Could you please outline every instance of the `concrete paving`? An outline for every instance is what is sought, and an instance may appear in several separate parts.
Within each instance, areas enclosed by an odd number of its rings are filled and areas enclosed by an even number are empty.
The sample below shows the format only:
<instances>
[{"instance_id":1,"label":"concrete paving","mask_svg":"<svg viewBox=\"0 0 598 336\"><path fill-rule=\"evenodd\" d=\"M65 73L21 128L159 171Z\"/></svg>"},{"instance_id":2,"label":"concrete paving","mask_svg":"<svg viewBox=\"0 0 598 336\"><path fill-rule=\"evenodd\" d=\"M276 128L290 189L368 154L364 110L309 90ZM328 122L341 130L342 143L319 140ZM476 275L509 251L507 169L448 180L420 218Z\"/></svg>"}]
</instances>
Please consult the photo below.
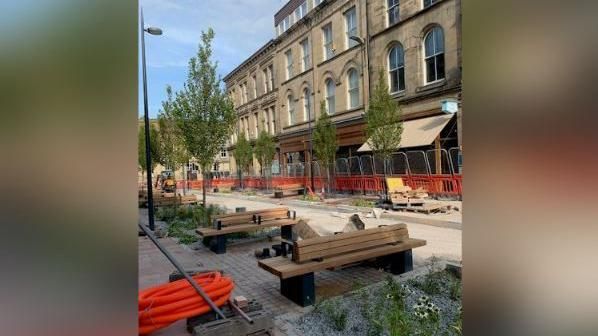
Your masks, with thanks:
<instances>
[{"instance_id":1,"label":"concrete paving","mask_svg":"<svg viewBox=\"0 0 598 336\"><path fill-rule=\"evenodd\" d=\"M414 257L416 261L421 261L432 256L453 261L461 261L462 252L461 245L461 230L452 228L439 227L406 221L411 217L406 217L402 220L390 218L365 218L365 213L359 213L367 228L377 227L379 225L401 223L406 223L411 237L427 240L427 245L414 250ZM306 219L311 227L321 235L330 235L337 231L341 231L347 222L350 213L308 206L299 206L295 200L281 199L273 203L286 206L296 211L298 216ZM273 202L256 197L251 200L246 197L240 198L232 194L222 194L218 195L207 195L207 204L217 204L225 206L233 211L235 207L245 207L250 210L272 207Z\"/></svg>"}]
</instances>

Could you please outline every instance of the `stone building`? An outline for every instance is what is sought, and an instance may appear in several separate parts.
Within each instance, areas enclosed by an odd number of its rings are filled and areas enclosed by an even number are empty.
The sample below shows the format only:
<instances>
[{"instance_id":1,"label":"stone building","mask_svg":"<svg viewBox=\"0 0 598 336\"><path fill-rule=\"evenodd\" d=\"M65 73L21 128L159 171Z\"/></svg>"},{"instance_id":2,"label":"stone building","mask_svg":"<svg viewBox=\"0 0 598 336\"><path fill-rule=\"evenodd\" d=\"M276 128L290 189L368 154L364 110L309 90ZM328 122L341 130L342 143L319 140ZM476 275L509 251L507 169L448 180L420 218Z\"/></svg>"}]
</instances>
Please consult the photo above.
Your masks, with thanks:
<instances>
[{"instance_id":1,"label":"stone building","mask_svg":"<svg viewBox=\"0 0 598 336\"><path fill-rule=\"evenodd\" d=\"M459 147L460 143L461 41L461 0L290 0L274 15L275 37L257 51L224 78L228 91L234 102L239 117L238 132L231 137L231 150L242 132L252 141L262 129L274 135L277 142L277 152L274 171L288 171L287 165L310 161L310 130L320 114L320 102L324 102L325 110L336 125L339 148L337 157L348 157L367 153L364 118L370 95L381 74L385 77L392 95L400 105L404 120L404 130L400 150L443 148ZM451 105L451 113L457 111L456 115L446 113L446 105ZM231 167L236 166L231 154ZM254 161L255 174L259 168Z\"/></svg>"}]
</instances>

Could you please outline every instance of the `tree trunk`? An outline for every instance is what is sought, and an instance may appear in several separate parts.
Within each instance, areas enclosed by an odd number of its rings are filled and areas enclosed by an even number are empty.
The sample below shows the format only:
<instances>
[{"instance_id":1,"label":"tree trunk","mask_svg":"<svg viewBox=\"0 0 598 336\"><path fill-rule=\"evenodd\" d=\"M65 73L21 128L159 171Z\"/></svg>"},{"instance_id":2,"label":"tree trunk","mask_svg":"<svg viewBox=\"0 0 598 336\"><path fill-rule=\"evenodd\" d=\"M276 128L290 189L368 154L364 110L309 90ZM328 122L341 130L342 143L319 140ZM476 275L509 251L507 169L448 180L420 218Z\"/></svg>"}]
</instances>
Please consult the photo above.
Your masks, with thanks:
<instances>
[{"instance_id":1,"label":"tree trunk","mask_svg":"<svg viewBox=\"0 0 598 336\"><path fill-rule=\"evenodd\" d=\"M202 182L202 194L203 206L205 207L207 206L206 199L206 175L205 170L202 169L202 177L203 175Z\"/></svg>"},{"instance_id":2,"label":"tree trunk","mask_svg":"<svg viewBox=\"0 0 598 336\"><path fill-rule=\"evenodd\" d=\"M183 163L182 167L183 173L183 195L186 195L187 176L187 173L185 165Z\"/></svg>"}]
</instances>

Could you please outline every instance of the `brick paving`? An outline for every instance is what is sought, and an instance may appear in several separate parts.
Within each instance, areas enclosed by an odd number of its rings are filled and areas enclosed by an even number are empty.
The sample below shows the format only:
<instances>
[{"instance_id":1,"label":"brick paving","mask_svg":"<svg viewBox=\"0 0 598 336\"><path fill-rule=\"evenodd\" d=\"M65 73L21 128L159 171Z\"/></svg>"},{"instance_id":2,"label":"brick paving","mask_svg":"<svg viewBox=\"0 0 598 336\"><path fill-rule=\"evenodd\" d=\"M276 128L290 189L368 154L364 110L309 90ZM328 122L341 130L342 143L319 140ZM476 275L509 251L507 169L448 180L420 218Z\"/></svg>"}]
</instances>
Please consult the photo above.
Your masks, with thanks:
<instances>
[{"instance_id":1,"label":"brick paving","mask_svg":"<svg viewBox=\"0 0 598 336\"><path fill-rule=\"evenodd\" d=\"M170 238L161 238L161 242L186 269L220 269L233 278L236 286L233 294L257 300L262 304L265 310L276 316L289 313L302 313L310 309L300 307L281 295L279 291L279 278L258 267L254 251L275 244L266 239L259 241L232 244L228 246L226 254L216 255L204 246L195 251L186 246L177 244L175 240ZM370 284L383 280L387 274L373 267L360 265L333 271L324 271L316 272L316 296L318 300L324 298L338 295L348 292L358 284ZM422 264L426 258L432 255L439 255L444 258L460 260L461 252L461 231L416 224L408 224L411 236L428 240L428 246L414 250L414 263L416 268ZM168 281L168 275L175 269L147 237L139 237L139 288L142 289ZM346 219L331 217L329 213L306 208L292 207L297 210L297 215L321 222L326 217L326 228L319 227L319 231L333 231L341 229ZM236 204L238 206L246 206L247 210L271 207L272 204L242 200L210 198L207 202ZM154 335L188 335L185 329L185 321L180 321ZM366 226L372 225L388 221L383 219L366 221ZM140 222L146 222L147 213L140 209ZM228 206L230 210L235 206Z\"/></svg>"}]
</instances>

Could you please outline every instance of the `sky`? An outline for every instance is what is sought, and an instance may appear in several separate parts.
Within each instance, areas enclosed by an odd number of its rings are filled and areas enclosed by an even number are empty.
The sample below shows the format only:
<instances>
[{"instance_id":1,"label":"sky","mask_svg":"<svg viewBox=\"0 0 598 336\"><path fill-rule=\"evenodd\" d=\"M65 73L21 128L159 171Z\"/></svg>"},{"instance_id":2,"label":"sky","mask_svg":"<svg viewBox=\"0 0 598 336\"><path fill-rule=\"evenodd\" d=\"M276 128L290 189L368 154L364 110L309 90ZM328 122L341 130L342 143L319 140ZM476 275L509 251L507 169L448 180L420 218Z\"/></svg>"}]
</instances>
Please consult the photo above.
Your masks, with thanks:
<instances>
[{"instance_id":1,"label":"sky","mask_svg":"<svg viewBox=\"0 0 598 336\"><path fill-rule=\"evenodd\" d=\"M215 33L213 44L213 60L218 62L218 73L223 77L246 59L274 36L274 15L288 0L138 0L143 9L145 25L160 27L163 31L163 36L145 35L146 52L149 117L156 117L166 96L165 89L168 84L176 90L180 88L186 77L188 60L196 54L202 30L212 27ZM141 51L139 57L139 115L143 116L143 87L141 71Z\"/></svg>"}]
</instances>

